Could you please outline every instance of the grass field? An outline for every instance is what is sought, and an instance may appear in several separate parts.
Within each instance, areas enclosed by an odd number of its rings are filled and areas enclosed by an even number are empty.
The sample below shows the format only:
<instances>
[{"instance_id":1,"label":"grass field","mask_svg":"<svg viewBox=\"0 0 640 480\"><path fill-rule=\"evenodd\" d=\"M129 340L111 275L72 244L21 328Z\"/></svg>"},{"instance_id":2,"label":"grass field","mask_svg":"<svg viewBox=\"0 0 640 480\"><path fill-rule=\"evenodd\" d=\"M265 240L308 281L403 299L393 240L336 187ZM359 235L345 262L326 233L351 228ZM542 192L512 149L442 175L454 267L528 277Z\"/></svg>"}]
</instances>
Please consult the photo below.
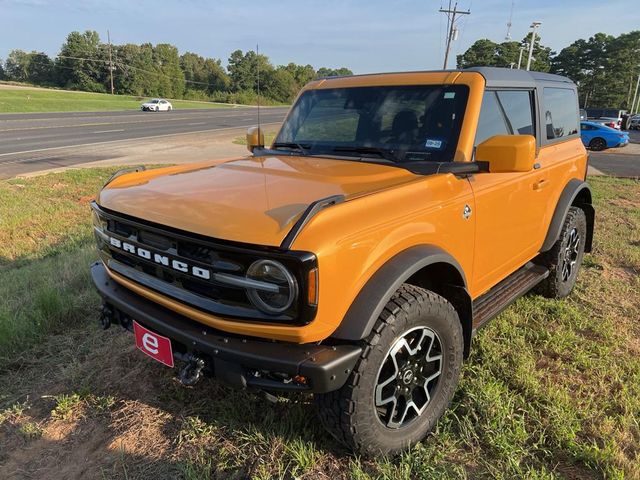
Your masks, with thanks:
<instances>
[{"instance_id":1,"label":"grass field","mask_svg":"<svg viewBox=\"0 0 640 480\"><path fill-rule=\"evenodd\" d=\"M139 109L141 104L150 97L143 97L57 90L16 88L0 85L0 113L49 112L82 111L102 111L135 110ZM215 103L180 100L171 100L174 109L187 109L220 108L228 105Z\"/></svg>"},{"instance_id":2,"label":"grass field","mask_svg":"<svg viewBox=\"0 0 640 480\"><path fill-rule=\"evenodd\" d=\"M270 132L264 132L265 141L265 145L270 146L273 142L275 138L276 134L277 133L272 131ZM234 138L233 141L234 144L245 145L247 144L246 139L246 135L242 135Z\"/></svg>"},{"instance_id":3,"label":"grass field","mask_svg":"<svg viewBox=\"0 0 640 480\"><path fill-rule=\"evenodd\" d=\"M273 405L256 393L236 392L207 379L193 389L180 388L172 378L173 372L136 352L131 335L115 327L103 333L97 326L98 297L92 291L87 266L94 257L87 204L110 172L90 169L0 182L0 478L182 478L425 479L494 478L503 479L640 479L640 182L599 177L590 180L594 188L597 222L594 252L586 256L577 288L568 300L556 301L529 294L519 300L478 335L450 410L430 437L401 457L368 459L351 456L320 429L310 397L286 396Z\"/></svg>"}]
</instances>

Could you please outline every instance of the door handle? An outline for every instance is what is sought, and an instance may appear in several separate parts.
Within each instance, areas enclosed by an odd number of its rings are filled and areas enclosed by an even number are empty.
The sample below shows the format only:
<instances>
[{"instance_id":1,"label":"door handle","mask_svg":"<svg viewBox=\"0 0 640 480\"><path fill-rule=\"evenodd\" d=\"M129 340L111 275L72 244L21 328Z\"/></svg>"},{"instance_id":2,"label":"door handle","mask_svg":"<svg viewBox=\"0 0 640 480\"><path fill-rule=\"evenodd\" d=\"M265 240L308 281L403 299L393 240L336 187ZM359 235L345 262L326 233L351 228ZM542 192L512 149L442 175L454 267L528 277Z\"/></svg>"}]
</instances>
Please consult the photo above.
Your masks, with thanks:
<instances>
[{"instance_id":1,"label":"door handle","mask_svg":"<svg viewBox=\"0 0 640 480\"><path fill-rule=\"evenodd\" d=\"M537 191L541 190L547 186L548 186L549 182L547 180L543 179L538 181L533 184L533 190Z\"/></svg>"}]
</instances>

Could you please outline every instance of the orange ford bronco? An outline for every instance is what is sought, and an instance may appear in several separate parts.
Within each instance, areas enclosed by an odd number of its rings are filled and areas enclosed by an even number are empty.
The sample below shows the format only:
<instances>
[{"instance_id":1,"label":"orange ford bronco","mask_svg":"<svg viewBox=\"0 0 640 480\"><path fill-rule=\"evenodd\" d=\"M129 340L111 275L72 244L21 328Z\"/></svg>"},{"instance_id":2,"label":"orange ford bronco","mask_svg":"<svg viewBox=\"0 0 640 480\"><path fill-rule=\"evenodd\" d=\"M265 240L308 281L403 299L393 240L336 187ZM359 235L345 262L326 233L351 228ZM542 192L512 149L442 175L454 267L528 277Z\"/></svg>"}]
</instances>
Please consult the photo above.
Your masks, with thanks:
<instances>
[{"instance_id":1,"label":"orange ford bronco","mask_svg":"<svg viewBox=\"0 0 640 480\"><path fill-rule=\"evenodd\" d=\"M252 156L222 163L201 163L142 171L121 172L110 179L93 205L93 222L101 260L92 266L93 279L104 301L101 319L104 328L115 322L134 332L138 348L169 367L181 361L180 381L191 386L205 373L237 388L314 393L321 420L335 437L355 451L368 454L398 452L423 438L435 425L452 398L475 331L524 293L534 288L542 295L558 298L571 293L585 252L591 249L594 218L590 188L585 182L588 157L580 139L576 86L565 77L492 67L467 70L384 74L321 79L308 84L299 95L271 146L264 146L262 131L254 127L246 136Z\"/></svg>"}]
</instances>

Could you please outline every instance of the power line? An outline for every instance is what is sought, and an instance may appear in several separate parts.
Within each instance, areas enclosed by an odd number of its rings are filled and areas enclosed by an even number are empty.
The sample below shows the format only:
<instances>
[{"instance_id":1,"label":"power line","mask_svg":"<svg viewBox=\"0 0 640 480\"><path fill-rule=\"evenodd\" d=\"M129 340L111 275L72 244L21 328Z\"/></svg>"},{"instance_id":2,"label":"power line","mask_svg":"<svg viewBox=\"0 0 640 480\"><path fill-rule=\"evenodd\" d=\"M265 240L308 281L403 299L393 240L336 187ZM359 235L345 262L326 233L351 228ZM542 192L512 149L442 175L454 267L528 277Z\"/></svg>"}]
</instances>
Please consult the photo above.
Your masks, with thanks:
<instances>
[{"instance_id":1,"label":"power line","mask_svg":"<svg viewBox=\"0 0 640 480\"><path fill-rule=\"evenodd\" d=\"M449 2L449 8L445 10L442 8L438 11L441 13L446 13L448 20L447 25L448 29L448 33L445 53L444 64L444 69L446 70L451 47L451 44L457 37L458 32L455 26L456 18L459 15L469 15L471 10L461 11L457 9L457 1L455 4L452 11L451 6L451 0Z\"/></svg>"}]
</instances>

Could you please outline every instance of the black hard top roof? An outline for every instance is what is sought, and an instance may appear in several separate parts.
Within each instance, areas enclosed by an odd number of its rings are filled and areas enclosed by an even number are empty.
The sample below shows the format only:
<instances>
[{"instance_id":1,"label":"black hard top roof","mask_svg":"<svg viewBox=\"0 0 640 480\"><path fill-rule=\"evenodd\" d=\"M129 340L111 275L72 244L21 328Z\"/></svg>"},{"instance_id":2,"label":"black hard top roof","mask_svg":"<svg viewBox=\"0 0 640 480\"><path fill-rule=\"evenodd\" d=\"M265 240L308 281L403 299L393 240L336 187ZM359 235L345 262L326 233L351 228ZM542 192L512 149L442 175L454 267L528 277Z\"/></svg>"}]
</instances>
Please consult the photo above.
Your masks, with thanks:
<instances>
[{"instance_id":1,"label":"black hard top roof","mask_svg":"<svg viewBox=\"0 0 640 480\"><path fill-rule=\"evenodd\" d=\"M573 85L573 83L569 78L558 75L540 72L494 67L470 67L461 71L472 71L480 73L485 79L487 87L507 87L512 86L516 87L532 86L536 83L541 82L553 82Z\"/></svg>"},{"instance_id":2,"label":"black hard top roof","mask_svg":"<svg viewBox=\"0 0 640 480\"><path fill-rule=\"evenodd\" d=\"M398 74L444 72L476 72L482 75L485 79L487 87L535 87L537 83L544 82L550 82L561 83L567 86L574 86L573 81L566 77L554 74L516 69L497 67L471 67L464 69L395 72L376 73L342 76L330 76L317 79L318 80L329 80L348 77L356 77L382 75L386 73L396 73Z\"/></svg>"}]
</instances>

